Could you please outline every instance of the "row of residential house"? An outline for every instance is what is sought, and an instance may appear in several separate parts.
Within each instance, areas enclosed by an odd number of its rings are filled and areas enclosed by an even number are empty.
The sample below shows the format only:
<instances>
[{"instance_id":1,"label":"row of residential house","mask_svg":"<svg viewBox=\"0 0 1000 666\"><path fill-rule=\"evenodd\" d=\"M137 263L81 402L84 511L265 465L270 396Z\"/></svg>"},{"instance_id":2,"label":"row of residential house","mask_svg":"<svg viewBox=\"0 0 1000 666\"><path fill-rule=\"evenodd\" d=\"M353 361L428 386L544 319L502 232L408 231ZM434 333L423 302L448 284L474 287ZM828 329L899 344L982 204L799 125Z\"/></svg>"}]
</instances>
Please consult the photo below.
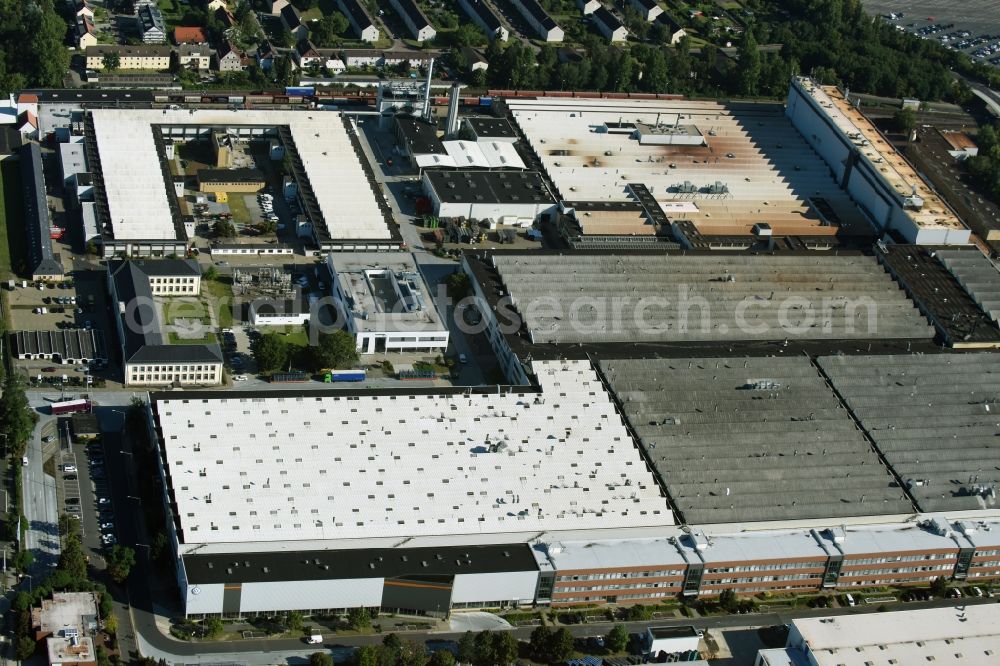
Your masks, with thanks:
<instances>
[{"instance_id":1,"label":"row of residential house","mask_svg":"<svg viewBox=\"0 0 1000 666\"><path fill-rule=\"evenodd\" d=\"M183 43L176 45L95 45L85 48L87 69L98 71L103 69L105 54L118 53L120 70L165 70L169 68L172 55L176 54L180 66L204 72L213 68L221 72L243 71L250 63L252 58L228 42L215 52L206 43ZM306 39L300 41L294 49L287 51L297 66L305 68L315 65L328 68L338 74L348 68L389 67L405 64L412 68L426 67L436 53L417 51L387 51L371 49L319 49ZM270 69L275 59L286 52L266 42L258 48L258 63L265 72Z\"/></svg>"}]
</instances>

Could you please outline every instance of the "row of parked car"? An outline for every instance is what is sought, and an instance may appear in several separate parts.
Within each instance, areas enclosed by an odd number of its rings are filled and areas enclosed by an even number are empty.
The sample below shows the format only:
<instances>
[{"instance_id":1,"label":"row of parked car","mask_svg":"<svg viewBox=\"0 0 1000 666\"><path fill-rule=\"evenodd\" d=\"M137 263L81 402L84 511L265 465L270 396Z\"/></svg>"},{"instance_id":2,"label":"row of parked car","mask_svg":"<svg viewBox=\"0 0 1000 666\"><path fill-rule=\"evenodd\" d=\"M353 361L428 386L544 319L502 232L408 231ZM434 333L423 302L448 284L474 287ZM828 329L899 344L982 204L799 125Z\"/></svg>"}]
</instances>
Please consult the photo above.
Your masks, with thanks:
<instances>
[{"instance_id":1,"label":"row of parked car","mask_svg":"<svg viewBox=\"0 0 1000 666\"><path fill-rule=\"evenodd\" d=\"M90 470L89 473L95 498L95 502L98 513L98 522L101 533L101 541L104 546L109 547L117 543L117 537L115 532L114 517L104 458L103 450L99 442L93 442L87 445L86 452ZM80 497L66 497L66 512L77 519L81 518ZM71 464L62 465L63 481L78 481L78 470L76 466Z\"/></svg>"}]
</instances>

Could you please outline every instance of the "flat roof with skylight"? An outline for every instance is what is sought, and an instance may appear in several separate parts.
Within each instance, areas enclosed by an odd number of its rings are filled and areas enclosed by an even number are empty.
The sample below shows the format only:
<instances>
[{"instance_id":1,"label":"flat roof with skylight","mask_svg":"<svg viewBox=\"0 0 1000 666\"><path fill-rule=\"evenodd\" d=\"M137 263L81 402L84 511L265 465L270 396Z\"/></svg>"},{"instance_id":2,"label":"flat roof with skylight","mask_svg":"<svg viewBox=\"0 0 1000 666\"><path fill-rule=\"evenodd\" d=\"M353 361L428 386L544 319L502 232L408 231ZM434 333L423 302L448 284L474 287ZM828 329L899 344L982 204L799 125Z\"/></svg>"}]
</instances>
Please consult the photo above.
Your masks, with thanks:
<instances>
[{"instance_id":1,"label":"flat roof with skylight","mask_svg":"<svg viewBox=\"0 0 1000 666\"><path fill-rule=\"evenodd\" d=\"M587 362L536 362L540 391L518 387L487 390L331 391L316 393L269 392L243 396L229 393L154 394L152 401L170 481L183 551L204 543L225 548L287 549L302 541L322 542L400 538L442 535L475 535L672 525L672 513L598 377Z\"/></svg>"}]
</instances>

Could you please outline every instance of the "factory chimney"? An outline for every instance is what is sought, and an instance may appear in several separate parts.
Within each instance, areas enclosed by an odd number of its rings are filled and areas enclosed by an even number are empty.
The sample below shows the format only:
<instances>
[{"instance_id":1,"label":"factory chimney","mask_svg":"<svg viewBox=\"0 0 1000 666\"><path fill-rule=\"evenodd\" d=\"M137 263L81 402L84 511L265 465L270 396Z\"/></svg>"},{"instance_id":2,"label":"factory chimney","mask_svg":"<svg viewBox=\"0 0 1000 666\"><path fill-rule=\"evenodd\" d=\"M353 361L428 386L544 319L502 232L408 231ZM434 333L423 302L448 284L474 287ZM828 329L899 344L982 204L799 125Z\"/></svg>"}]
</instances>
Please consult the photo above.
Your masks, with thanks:
<instances>
[{"instance_id":1,"label":"factory chimney","mask_svg":"<svg viewBox=\"0 0 1000 666\"><path fill-rule=\"evenodd\" d=\"M446 135L449 139L453 137L458 133L459 125L459 120L458 116L461 86L456 82L452 84L450 93L446 126Z\"/></svg>"},{"instance_id":2,"label":"factory chimney","mask_svg":"<svg viewBox=\"0 0 1000 666\"><path fill-rule=\"evenodd\" d=\"M424 117L428 122L432 122L432 110L430 101L431 91L431 87L434 65L434 58L431 59L428 65L427 77L425 89L424 104Z\"/></svg>"}]
</instances>

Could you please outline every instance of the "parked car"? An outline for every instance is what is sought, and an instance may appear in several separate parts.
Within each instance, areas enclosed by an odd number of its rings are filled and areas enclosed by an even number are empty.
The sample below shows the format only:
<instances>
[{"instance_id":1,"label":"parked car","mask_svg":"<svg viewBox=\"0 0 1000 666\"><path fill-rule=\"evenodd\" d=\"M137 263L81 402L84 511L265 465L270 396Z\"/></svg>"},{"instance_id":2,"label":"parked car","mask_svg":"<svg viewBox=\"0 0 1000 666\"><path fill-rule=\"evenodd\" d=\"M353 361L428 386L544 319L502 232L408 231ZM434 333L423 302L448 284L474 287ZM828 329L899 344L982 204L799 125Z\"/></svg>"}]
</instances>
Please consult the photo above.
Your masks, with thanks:
<instances>
[{"instance_id":1,"label":"parked car","mask_svg":"<svg viewBox=\"0 0 1000 666\"><path fill-rule=\"evenodd\" d=\"M63 471L66 472L76 472L78 468L74 465L68 464L67 465L63 465Z\"/></svg>"},{"instance_id":2,"label":"parked car","mask_svg":"<svg viewBox=\"0 0 1000 666\"><path fill-rule=\"evenodd\" d=\"M68 474L63 476L64 480L71 481L77 480L78 478L76 474Z\"/></svg>"}]
</instances>

